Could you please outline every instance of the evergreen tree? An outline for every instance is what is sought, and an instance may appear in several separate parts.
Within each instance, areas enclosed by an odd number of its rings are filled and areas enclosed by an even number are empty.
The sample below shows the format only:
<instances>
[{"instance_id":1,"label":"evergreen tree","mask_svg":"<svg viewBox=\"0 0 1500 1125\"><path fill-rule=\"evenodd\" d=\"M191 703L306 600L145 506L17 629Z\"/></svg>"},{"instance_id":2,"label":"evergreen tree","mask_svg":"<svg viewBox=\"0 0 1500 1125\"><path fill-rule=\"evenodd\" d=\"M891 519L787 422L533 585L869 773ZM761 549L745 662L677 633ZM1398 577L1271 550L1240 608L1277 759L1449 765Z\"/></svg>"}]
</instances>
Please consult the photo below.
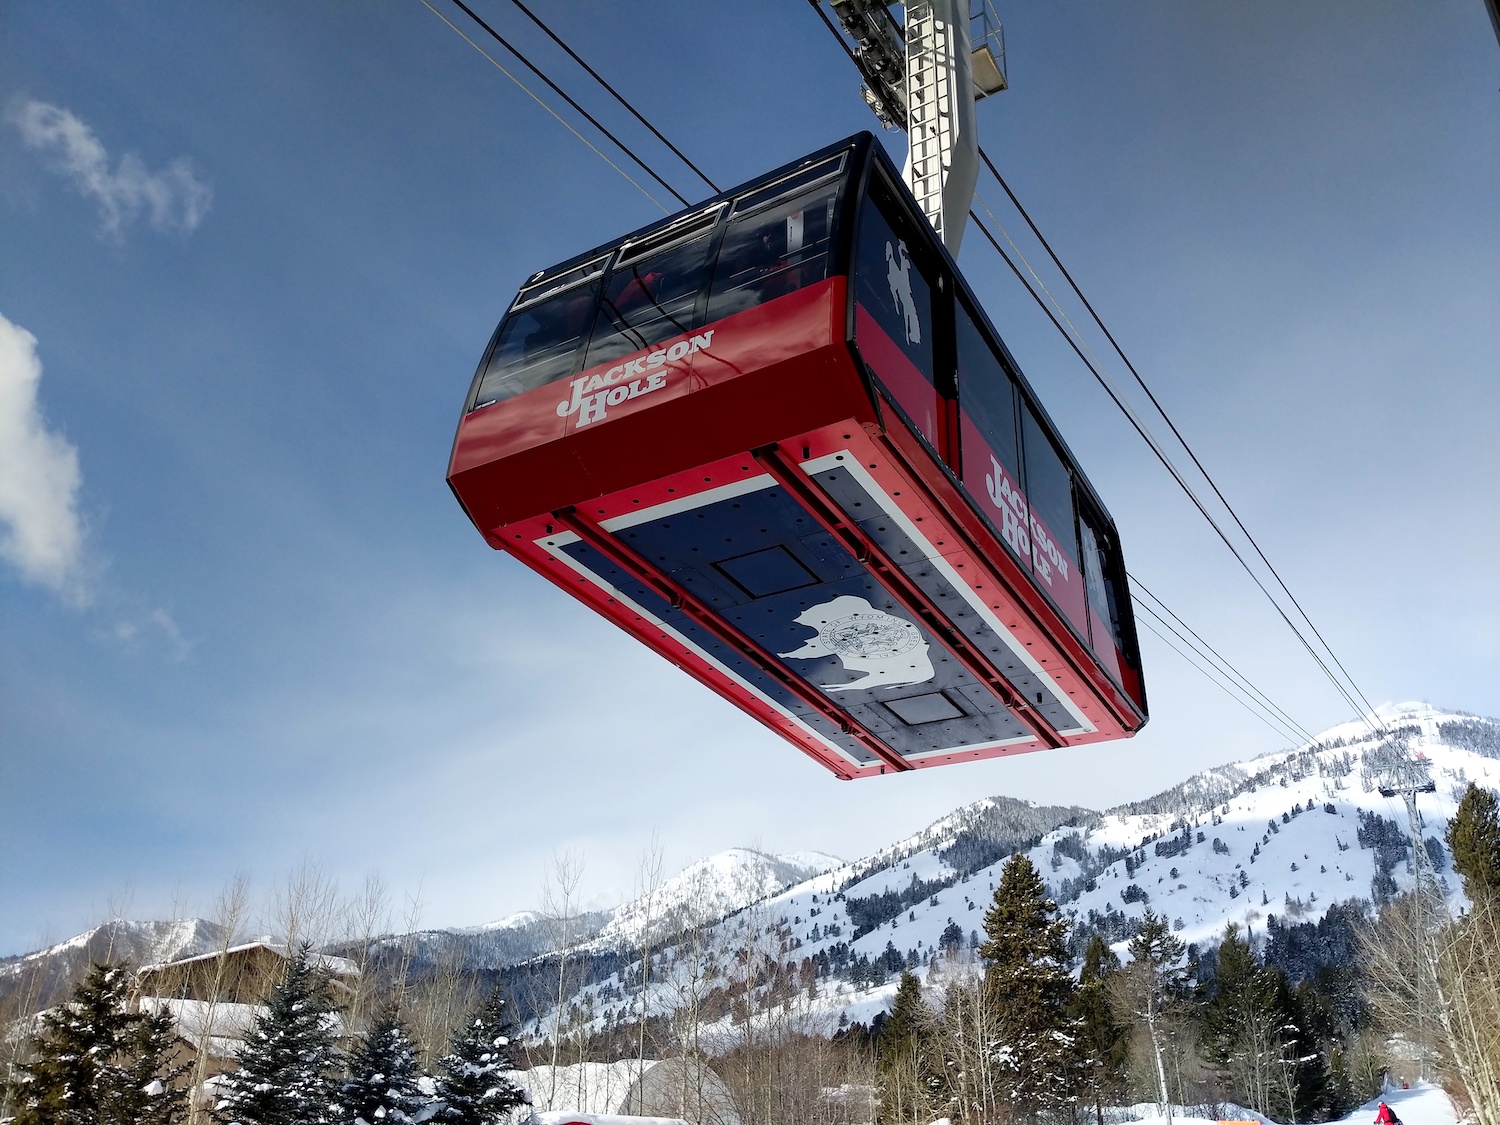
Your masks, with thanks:
<instances>
[{"instance_id":1,"label":"evergreen tree","mask_svg":"<svg viewBox=\"0 0 1500 1125\"><path fill-rule=\"evenodd\" d=\"M1070 1105L1078 1082L1077 1021L1070 1012L1075 986L1068 964L1066 920L1058 912L1032 862L1019 852L1005 863L991 906L984 918L985 941L979 951L986 964L985 989L996 1042L993 1071L998 1103L1007 1108L1007 1118L1028 1118Z\"/></svg>"},{"instance_id":2,"label":"evergreen tree","mask_svg":"<svg viewBox=\"0 0 1500 1125\"><path fill-rule=\"evenodd\" d=\"M365 1035L361 1037L348 1061L349 1078L342 1085L340 1100L343 1120L351 1125L412 1125L426 1101L417 1084L417 1069L413 1047L395 1005L389 1005L378 1014Z\"/></svg>"},{"instance_id":3,"label":"evergreen tree","mask_svg":"<svg viewBox=\"0 0 1500 1125\"><path fill-rule=\"evenodd\" d=\"M1325 1120L1336 1099L1335 1080L1318 1035L1319 1017L1311 1003L1316 997L1311 985L1294 991L1279 966L1259 964L1248 941L1240 937L1238 927L1231 923L1219 948L1211 995L1204 1009L1201 1040L1203 1053L1232 1099L1268 1117L1291 1122Z\"/></svg>"},{"instance_id":4,"label":"evergreen tree","mask_svg":"<svg viewBox=\"0 0 1500 1125\"><path fill-rule=\"evenodd\" d=\"M1096 933L1091 938L1085 952L1078 985L1070 1011L1078 1024L1078 1052L1083 1074L1083 1088L1093 1100L1099 1125L1104 1125L1103 1106L1116 1100L1124 1088L1124 1069L1129 1033L1115 1019L1108 1001L1108 977L1120 967L1119 961L1102 936Z\"/></svg>"},{"instance_id":5,"label":"evergreen tree","mask_svg":"<svg viewBox=\"0 0 1500 1125\"><path fill-rule=\"evenodd\" d=\"M329 1125L339 1118L337 1074L340 1058L334 1042L336 1019L333 1000L326 976L313 963L309 944L303 943L288 960L283 977L265 1002L266 1010L256 1020L239 1054L240 1069L220 1078L223 1095L216 1109L222 1120L243 1125Z\"/></svg>"},{"instance_id":6,"label":"evergreen tree","mask_svg":"<svg viewBox=\"0 0 1500 1125\"><path fill-rule=\"evenodd\" d=\"M1204 1055L1232 1099L1262 1114L1271 1114L1281 1074L1283 1014L1279 1009L1276 973L1258 966L1248 940L1241 937L1238 926L1231 922L1217 951L1217 968L1203 1016L1201 1042Z\"/></svg>"},{"instance_id":7,"label":"evergreen tree","mask_svg":"<svg viewBox=\"0 0 1500 1125\"><path fill-rule=\"evenodd\" d=\"M891 1011L882 1023L875 1044L880 1099L879 1120L882 1125L896 1125L901 1122L926 1122L934 1116L932 1111L941 1083L929 1047L933 1032L932 1015L922 998L920 982L912 972L903 970Z\"/></svg>"},{"instance_id":8,"label":"evergreen tree","mask_svg":"<svg viewBox=\"0 0 1500 1125\"><path fill-rule=\"evenodd\" d=\"M125 964L95 964L64 1005L44 1015L34 1061L24 1066L16 1125L172 1125L184 1115L186 1093L172 1085L182 1068L169 1068L167 1061L175 1037L170 1016L130 1012L127 1007L130 973Z\"/></svg>"},{"instance_id":9,"label":"evergreen tree","mask_svg":"<svg viewBox=\"0 0 1500 1125\"><path fill-rule=\"evenodd\" d=\"M1447 839L1454 870L1464 879L1464 891L1472 901L1500 897L1500 810L1495 793L1470 783L1448 827Z\"/></svg>"},{"instance_id":10,"label":"evergreen tree","mask_svg":"<svg viewBox=\"0 0 1500 1125\"><path fill-rule=\"evenodd\" d=\"M507 1120L510 1110L526 1102L528 1096L503 1073L514 1068L510 1054L505 1004L497 987L471 1017L456 1030L449 1053L441 1058L438 1096L443 1104L432 1119L447 1125L496 1125Z\"/></svg>"},{"instance_id":11,"label":"evergreen tree","mask_svg":"<svg viewBox=\"0 0 1500 1125\"><path fill-rule=\"evenodd\" d=\"M1275 988L1275 1005L1280 1021L1277 1095L1272 1104L1276 1120L1295 1123L1326 1120L1331 1099L1331 1078L1327 1061L1310 1028L1311 1021L1298 996L1279 969L1269 968L1264 971L1273 977Z\"/></svg>"}]
</instances>

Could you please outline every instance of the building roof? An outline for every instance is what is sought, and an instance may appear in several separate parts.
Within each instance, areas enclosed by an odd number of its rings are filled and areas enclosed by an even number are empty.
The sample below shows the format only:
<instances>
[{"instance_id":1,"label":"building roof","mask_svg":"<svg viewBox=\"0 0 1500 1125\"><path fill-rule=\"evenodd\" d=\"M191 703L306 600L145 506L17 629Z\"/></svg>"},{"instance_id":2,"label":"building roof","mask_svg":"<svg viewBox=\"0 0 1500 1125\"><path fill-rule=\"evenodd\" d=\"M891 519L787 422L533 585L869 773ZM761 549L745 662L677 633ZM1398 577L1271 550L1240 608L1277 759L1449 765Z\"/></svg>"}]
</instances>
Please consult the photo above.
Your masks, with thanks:
<instances>
[{"instance_id":1,"label":"building roof","mask_svg":"<svg viewBox=\"0 0 1500 1125\"><path fill-rule=\"evenodd\" d=\"M137 973L142 975L234 955L247 953L256 950L263 950L284 959L288 958L286 947L266 939L261 939L180 959L143 966ZM334 976L345 977L359 976L358 965L348 959L314 952L310 957L311 963Z\"/></svg>"}]
</instances>

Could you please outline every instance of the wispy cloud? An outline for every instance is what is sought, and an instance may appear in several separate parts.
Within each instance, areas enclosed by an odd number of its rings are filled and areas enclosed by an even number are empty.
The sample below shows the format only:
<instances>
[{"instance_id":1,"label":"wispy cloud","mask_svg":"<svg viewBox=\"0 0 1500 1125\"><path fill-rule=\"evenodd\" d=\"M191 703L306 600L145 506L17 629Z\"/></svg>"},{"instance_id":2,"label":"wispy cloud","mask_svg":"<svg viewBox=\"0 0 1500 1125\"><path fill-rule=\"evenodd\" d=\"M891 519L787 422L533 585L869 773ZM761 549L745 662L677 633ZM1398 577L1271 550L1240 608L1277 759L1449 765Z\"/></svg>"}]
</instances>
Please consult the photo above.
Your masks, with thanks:
<instances>
[{"instance_id":1,"label":"wispy cloud","mask_svg":"<svg viewBox=\"0 0 1500 1125\"><path fill-rule=\"evenodd\" d=\"M118 614L108 633L110 639L131 650L152 646L163 652L170 660L181 662L191 654L193 646L183 634L171 615L162 608L132 608Z\"/></svg>"},{"instance_id":2,"label":"wispy cloud","mask_svg":"<svg viewBox=\"0 0 1500 1125\"><path fill-rule=\"evenodd\" d=\"M60 434L48 428L40 412L37 394L42 370L34 335L0 315L0 558L14 566L25 579L47 586L77 601L88 600L82 569L83 529L76 505L81 478L76 447Z\"/></svg>"},{"instance_id":3,"label":"wispy cloud","mask_svg":"<svg viewBox=\"0 0 1500 1125\"><path fill-rule=\"evenodd\" d=\"M144 214L153 227L161 231L191 233L201 223L211 205L212 191L187 157L175 158L159 171L149 172L142 158L131 152L122 156L112 171L109 154L91 128L67 109L36 100L27 100L12 107L8 115L28 146L54 155L57 169L85 196L94 200L98 207L104 234L117 240L123 236L124 229Z\"/></svg>"}]
</instances>

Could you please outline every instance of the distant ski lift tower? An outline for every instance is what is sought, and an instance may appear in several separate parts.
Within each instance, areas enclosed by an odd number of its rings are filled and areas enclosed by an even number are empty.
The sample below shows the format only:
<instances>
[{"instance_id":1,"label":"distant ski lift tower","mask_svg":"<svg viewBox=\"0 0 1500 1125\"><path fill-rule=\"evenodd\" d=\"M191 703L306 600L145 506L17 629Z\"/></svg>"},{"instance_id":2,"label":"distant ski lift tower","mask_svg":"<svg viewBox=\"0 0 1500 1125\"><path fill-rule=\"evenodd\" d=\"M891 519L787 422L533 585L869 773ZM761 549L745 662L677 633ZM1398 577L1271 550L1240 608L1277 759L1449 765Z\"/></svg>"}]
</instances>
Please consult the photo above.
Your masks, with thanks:
<instances>
[{"instance_id":1,"label":"distant ski lift tower","mask_svg":"<svg viewBox=\"0 0 1500 1125\"><path fill-rule=\"evenodd\" d=\"M1427 906L1436 904L1439 911L1446 911L1446 901L1435 871L1431 871L1424 862L1427 858L1422 836L1423 824L1416 800L1418 793L1434 793L1437 789L1429 774L1430 763L1423 755L1400 762L1388 772L1378 791L1385 798L1402 797L1407 808L1412 855L1412 869L1415 892L1414 901L1420 933L1429 934L1431 924L1427 917ZM1437 991L1436 1002L1440 1009L1447 1007L1436 967L1436 957L1429 937L1424 943L1428 979L1417 988L1418 1022L1425 1027L1432 1000L1428 996L1429 986ZM1424 1081L1432 1077L1429 1053L1424 1050L1419 1057L1419 1075Z\"/></svg>"},{"instance_id":2,"label":"distant ski lift tower","mask_svg":"<svg viewBox=\"0 0 1500 1125\"><path fill-rule=\"evenodd\" d=\"M866 80L863 96L886 126L906 128L909 149L902 175L926 217L951 254L957 255L978 177L978 142L974 108L976 100L1006 89L1003 30L989 0L913 0L905 5L906 20L904 30L879 0L831 0L831 7L854 42L854 58Z\"/></svg>"},{"instance_id":3,"label":"distant ski lift tower","mask_svg":"<svg viewBox=\"0 0 1500 1125\"><path fill-rule=\"evenodd\" d=\"M1430 763L1425 757L1420 756L1408 760L1389 772L1379 788L1380 795L1387 798L1402 797L1407 809L1412 851L1412 868L1416 889L1436 889L1436 874L1431 872L1432 888L1424 888L1424 873L1425 845L1422 838L1423 823L1416 801L1418 793L1434 793L1437 787L1430 777Z\"/></svg>"}]
</instances>

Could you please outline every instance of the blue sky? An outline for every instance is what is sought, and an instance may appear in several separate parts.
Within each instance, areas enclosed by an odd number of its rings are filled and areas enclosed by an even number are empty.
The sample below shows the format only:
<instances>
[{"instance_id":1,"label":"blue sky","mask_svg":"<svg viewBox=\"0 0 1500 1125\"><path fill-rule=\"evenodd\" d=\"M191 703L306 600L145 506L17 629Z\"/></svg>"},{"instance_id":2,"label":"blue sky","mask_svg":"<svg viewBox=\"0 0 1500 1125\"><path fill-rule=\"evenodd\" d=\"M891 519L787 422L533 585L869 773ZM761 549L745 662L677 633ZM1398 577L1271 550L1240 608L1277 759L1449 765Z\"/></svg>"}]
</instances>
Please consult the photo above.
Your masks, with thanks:
<instances>
[{"instance_id":1,"label":"blue sky","mask_svg":"<svg viewBox=\"0 0 1500 1125\"><path fill-rule=\"evenodd\" d=\"M1284 744L1148 635L1143 639L1154 718L1134 742L845 785L480 541L442 481L461 397L493 325L524 276L662 213L415 0L375 5L5 4L0 23L0 954L76 932L128 897L133 915L202 910L235 870L266 890L308 858L350 886L375 870L400 894L422 894L428 924L474 924L534 904L547 857L569 848L585 857L584 893L601 902L622 897L654 831L672 868L734 844L857 855L988 793L1102 806L1155 791L1196 769ZM979 106L981 139L1369 696L1500 713L1500 446L1499 53L1480 0L1400 4L1031 3L1004 6L1012 90ZM722 185L735 182L872 124L853 73L804 2L577 4L543 6L558 29ZM1299 719L1316 730L1349 713L1011 277L971 232L960 261L1119 523L1130 567ZM567 68L503 0L480 8L693 195L691 177Z\"/></svg>"}]
</instances>

